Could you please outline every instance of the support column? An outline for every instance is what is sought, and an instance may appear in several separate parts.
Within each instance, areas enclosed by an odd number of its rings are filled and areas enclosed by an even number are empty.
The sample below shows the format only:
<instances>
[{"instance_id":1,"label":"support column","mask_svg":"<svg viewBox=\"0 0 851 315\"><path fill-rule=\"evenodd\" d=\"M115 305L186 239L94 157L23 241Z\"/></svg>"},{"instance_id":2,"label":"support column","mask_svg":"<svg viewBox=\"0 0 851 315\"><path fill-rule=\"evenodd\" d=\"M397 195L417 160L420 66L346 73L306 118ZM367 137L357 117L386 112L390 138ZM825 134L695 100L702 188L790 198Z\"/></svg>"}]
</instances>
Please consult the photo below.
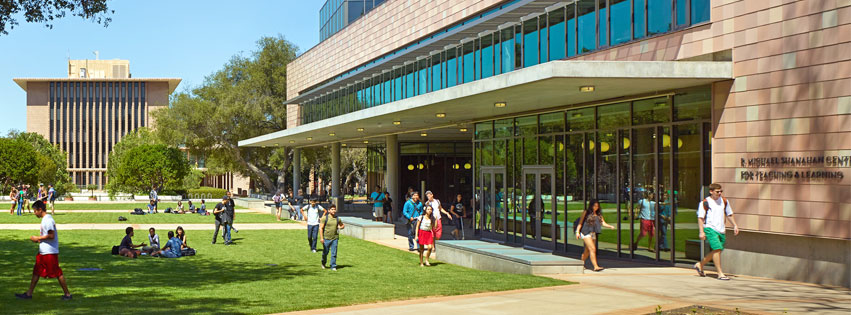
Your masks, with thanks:
<instances>
[{"instance_id":1,"label":"support column","mask_svg":"<svg viewBox=\"0 0 851 315\"><path fill-rule=\"evenodd\" d=\"M404 200L401 195L399 189L399 152L398 139L397 135L388 135L385 140L386 148L386 161L385 186L392 199L393 218L397 218L399 213L401 213L401 205Z\"/></svg>"},{"instance_id":2,"label":"support column","mask_svg":"<svg viewBox=\"0 0 851 315\"><path fill-rule=\"evenodd\" d=\"M337 142L331 144L332 176L331 184L332 186L331 196L335 199L335 204L338 210L338 211L342 211L344 203L343 204L344 199L341 195L341 182L341 156L340 158L341 151L341 144Z\"/></svg>"},{"instance_id":3,"label":"support column","mask_svg":"<svg viewBox=\"0 0 851 315\"><path fill-rule=\"evenodd\" d=\"M301 161L300 157L301 149L296 147L293 151L293 181L292 185L293 189L293 195L298 196L299 194L298 189L300 188L300 184L301 180L300 177Z\"/></svg>"}]
</instances>

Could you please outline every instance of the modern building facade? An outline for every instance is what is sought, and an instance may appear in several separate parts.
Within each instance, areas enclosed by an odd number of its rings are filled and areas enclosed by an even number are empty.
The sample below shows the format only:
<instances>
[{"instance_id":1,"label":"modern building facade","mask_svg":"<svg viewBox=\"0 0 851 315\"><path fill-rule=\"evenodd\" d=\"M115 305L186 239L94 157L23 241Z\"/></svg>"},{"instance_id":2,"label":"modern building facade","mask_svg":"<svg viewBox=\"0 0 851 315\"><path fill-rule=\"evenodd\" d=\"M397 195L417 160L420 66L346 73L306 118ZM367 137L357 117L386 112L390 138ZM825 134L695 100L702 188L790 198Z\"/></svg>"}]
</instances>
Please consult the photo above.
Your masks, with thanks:
<instances>
[{"instance_id":1,"label":"modern building facade","mask_svg":"<svg viewBox=\"0 0 851 315\"><path fill-rule=\"evenodd\" d=\"M288 65L288 129L239 142L241 146L286 145L298 148L330 144L334 158L343 146L369 146L385 157L371 167L400 205L404 188L435 191L444 202L460 192L473 204L478 238L578 256L583 248L572 236L572 224L590 200L601 200L607 221L618 228L600 235L600 254L632 261L671 264L695 262L704 250L697 236L696 211L711 182L720 182L734 209L742 233L728 238L724 269L728 272L851 287L851 92L851 1L625 0L580 0L576 1L498 0L428 1L388 0L327 38ZM639 219L646 215L657 224L652 239L639 236ZM339 195L339 169L335 170L333 194Z\"/></svg>"}]
</instances>

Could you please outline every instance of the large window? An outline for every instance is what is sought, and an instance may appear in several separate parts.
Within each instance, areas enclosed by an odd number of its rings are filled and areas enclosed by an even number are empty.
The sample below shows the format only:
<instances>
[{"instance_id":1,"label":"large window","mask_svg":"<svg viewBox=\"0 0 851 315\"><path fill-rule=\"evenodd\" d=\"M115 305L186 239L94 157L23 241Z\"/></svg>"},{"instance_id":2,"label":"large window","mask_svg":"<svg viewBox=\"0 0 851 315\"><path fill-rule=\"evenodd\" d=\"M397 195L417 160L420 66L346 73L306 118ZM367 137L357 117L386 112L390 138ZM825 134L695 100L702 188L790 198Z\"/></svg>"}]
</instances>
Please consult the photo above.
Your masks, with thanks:
<instances>
[{"instance_id":1,"label":"large window","mask_svg":"<svg viewBox=\"0 0 851 315\"><path fill-rule=\"evenodd\" d=\"M648 3L647 11L648 21L648 35L654 35L667 32L671 29L672 17L672 0L646 0Z\"/></svg>"},{"instance_id":2,"label":"large window","mask_svg":"<svg viewBox=\"0 0 851 315\"><path fill-rule=\"evenodd\" d=\"M581 0L577 2L578 30L578 53L584 53L589 52L596 49L596 23L595 0Z\"/></svg>"},{"instance_id":3,"label":"large window","mask_svg":"<svg viewBox=\"0 0 851 315\"><path fill-rule=\"evenodd\" d=\"M631 9L629 0L610 0L611 8L610 6L611 24L611 45L616 45L631 40Z\"/></svg>"},{"instance_id":4,"label":"large window","mask_svg":"<svg viewBox=\"0 0 851 315\"><path fill-rule=\"evenodd\" d=\"M549 60L556 60L563 59L565 56L566 37L565 28L565 12L563 8L549 12L548 17L548 32L549 38L548 42Z\"/></svg>"},{"instance_id":5,"label":"large window","mask_svg":"<svg viewBox=\"0 0 851 315\"><path fill-rule=\"evenodd\" d=\"M537 18L533 18L524 22L523 23L523 42L524 50L523 48L524 67L527 67L535 65L539 63L538 57L539 59L538 51L539 47L538 40L539 40L537 31L538 27Z\"/></svg>"}]
</instances>

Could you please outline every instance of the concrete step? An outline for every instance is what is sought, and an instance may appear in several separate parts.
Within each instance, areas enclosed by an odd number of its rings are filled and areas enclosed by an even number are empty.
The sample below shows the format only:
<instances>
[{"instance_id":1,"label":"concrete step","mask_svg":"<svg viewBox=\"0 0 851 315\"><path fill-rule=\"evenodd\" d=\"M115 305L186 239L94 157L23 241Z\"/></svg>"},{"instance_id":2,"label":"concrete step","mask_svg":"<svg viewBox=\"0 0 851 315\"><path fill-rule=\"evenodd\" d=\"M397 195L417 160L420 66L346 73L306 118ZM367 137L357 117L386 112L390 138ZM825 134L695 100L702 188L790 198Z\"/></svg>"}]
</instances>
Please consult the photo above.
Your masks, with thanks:
<instances>
[{"instance_id":1,"label":"concrete step","mask_svg":"<svg viewBox=\"0 0 851 315\"><path fill-rule=\"evenodd\" d=\"M508 246L497 243L477 240L447 240L445 241L437 241L437 250L435 256L438 260L465 267L482 270L519 274L534 274L538 275L549 274L582 274L584 270L584 263L579 260L517 247Z\"/></svg>"}]
</instances>

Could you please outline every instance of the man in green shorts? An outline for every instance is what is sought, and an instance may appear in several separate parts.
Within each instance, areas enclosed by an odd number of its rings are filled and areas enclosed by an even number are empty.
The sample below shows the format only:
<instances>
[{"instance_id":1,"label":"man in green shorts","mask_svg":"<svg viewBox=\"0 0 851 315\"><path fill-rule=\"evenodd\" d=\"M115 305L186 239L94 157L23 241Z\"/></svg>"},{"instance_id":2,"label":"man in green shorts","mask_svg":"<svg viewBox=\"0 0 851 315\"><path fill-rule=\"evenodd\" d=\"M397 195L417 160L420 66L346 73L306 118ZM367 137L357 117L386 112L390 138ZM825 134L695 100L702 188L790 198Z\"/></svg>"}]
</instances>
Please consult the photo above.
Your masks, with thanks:
<instances>
[{"instance_id":1,"label":"man in green shorts","mask_svg":"<svg viewBox=\"0 0 851 315\"><path fill-rule=\"evenodd\" d=\"M733 216L733 212L727 199L720 196L723 191L720 184L712 183L709 187L710 196L703 200L698 206L697 215L698 219L699 237L702 240L707 240L711 251L699 262L694 265L694 268L701 277L705 276L703 269L706 264L713 261L716 268L719 280L731 280L722 271L720 255L724 247L726 239L725 234L725 222L728 217L733 224L734 230L734 235L738 235L739 230Z\"/></svg>"}]
</instances>

